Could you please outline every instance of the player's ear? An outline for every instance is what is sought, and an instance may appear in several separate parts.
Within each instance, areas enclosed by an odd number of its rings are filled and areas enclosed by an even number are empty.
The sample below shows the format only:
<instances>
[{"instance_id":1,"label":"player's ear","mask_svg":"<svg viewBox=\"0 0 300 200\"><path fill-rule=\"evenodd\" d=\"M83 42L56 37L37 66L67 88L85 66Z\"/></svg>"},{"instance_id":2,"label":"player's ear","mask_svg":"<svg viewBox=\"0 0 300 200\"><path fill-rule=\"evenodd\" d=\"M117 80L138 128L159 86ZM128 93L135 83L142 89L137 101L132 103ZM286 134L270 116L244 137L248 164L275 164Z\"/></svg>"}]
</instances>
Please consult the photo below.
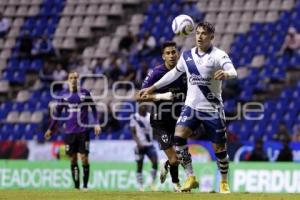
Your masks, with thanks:
<instances>
[{"instance_id":1,"label":"player's ear","mask_svg":"<svg viewBox=\"0 0 300 200\"><path fill-rule=\"evenodd\" d=\"M214 35L212 33L211 38L212 41L214 39Z\"/></svg>"},{"instance_id":2,"label":"player's ear","mask_svg":"<svg viewBox=\"0 0 300 200\"><path fill-rule=\"evenodd\" d=\"M162 58L165 62L165 57L166 56L162 55Z\"/></svg>"}]
</instances>

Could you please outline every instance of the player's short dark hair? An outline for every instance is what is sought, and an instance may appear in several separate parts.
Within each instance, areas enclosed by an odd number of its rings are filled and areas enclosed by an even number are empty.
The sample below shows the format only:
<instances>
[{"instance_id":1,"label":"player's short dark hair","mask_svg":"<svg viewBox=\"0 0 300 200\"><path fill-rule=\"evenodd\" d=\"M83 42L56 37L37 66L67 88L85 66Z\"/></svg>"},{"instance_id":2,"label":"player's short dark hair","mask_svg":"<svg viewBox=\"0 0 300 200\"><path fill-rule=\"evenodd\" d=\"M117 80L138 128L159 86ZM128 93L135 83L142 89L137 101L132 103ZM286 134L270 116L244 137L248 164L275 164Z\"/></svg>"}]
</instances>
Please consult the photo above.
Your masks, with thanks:
<instances>
[{"instance_id":1,"label":"player's short dark hair","mask_svg":"<svg viewBox=\"0 0 300 200\"><path fill-rule=\"evenodd\" d=\"M197 30L197 28L201 27L206 31L210 33L214 34L215 30L215 29L214 25L210 23L205 21L206 22L202 22L198 23L195 30Z\"/></svg>"},{"instance_id":2,"label":"player's short dark hair","mask_svg":"<svg viewBox=\"0 0 300 200\"><path fill-rule=\"evenodd\" d=\"M165 48L170 47L176 47L176 42L172 41L167 41L163 43L161 49L161 53L164 53Z\"/></svg>"}]
</instances>

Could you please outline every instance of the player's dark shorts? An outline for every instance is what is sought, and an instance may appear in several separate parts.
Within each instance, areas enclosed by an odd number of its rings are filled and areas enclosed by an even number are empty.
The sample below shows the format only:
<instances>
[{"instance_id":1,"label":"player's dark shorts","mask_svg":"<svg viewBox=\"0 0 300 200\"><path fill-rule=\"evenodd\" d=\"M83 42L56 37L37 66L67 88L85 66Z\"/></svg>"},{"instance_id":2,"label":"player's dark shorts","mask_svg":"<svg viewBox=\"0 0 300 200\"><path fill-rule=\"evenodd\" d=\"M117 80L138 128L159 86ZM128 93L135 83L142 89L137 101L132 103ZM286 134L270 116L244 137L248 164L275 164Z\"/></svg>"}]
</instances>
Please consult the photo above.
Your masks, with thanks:
<instances>
[{"instance_id":1,"label":"player's dark shorts","mask_svg":"<svg viewBox=\"0 0 300 200\"><path fill-rule=\"evenodd\" d=\"M227 139L225 121L225 117L224 110L220 108L217 112L204 112L195 110L188 106L184 106L180 116L177 121L177 125L185 126L191 128L193 131L198 128L198 127L201 123L203 124L205 129L208 133L210 140L214 143L218 144L222 144L226 143Z\"/></svg>"},{"instance_id":2,"label":"player's dark shorts","mask_svg":"<svg viewBox=\"0 0 300 200\"><path fill-rule=\"evenodd\" d=\"M65 137L65 145L66 153L67 155L71 155L74 153L78 153L87 154L89 153L89 149L90 137L88 132L83 132L81 133L76 133L66 134Z\"/></svg>"},{"instance_id":3,"label":"player's dark shorts","mask_svg":"<svg viewBox=\"0 0 300 200\"><path fill-rule=\"evenodd\" d=\"M143 160L145 155L150 159L151 158L156 157L157 159L157 153L154 146L152 144L151 146L147 146L143 148L140 148L136 147L134 151L135 151L135 160L137 161L141 161Z\"/></svg>"},{"instance_id":4,"label":"player's dark shorts","mask_svg":"<svg viewBox=\"0 0 300 200\"><path fill-rule=\"evenodd\" d=\"M164 121L151 121L151 126L152 126L155 139L158 141L160 149L163 150L165 150L173 146L174 134L175 132L176 120L166 120Z\"/></svg>"}]
</instances>

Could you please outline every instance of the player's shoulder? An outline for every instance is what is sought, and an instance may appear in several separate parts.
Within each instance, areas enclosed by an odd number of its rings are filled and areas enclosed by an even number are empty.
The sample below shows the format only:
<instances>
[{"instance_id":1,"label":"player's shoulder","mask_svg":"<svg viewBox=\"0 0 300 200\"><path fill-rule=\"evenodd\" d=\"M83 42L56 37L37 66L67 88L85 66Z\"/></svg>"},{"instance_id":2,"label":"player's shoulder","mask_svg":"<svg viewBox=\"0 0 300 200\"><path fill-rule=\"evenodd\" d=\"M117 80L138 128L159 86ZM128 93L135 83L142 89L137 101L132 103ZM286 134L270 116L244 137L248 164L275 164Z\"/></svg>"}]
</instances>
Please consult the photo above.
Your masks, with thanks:
<instances>
[{"instance_id":1,"label":"player's shoulder","mask_svg":"<svg viewBox=\"0 0 300 200\"><path fill-rule=\"evenodd\" d=\"M212 48L211 55L213 55L219 57L225 56L226 55L227 57L227 53L223 50L215 46Z\"/></svg>"},{"instance_id":2,"label":"player's shoulder","mask_svg":"<svg viewBox=\"0 0 300 200\"><path fill-rule=\"evenodd\" d=\"M162 64L157 66L156 66L148 73L148 77L158 77L162 76L169 71L168 70L165 66L166 65Z\"/></svg>"},{"instance_id":3,"label":"player's shoulder","mask_svg":"<svg viewBox=\"0 0 300 200\"><path fill-rule=\"evenodd\" d=\"M168 71L168 70L165 66L164 64L160 64L162 65L158 65L153 68L153 73L162 73L166 71Z\"/></svg>"}]
</instances>

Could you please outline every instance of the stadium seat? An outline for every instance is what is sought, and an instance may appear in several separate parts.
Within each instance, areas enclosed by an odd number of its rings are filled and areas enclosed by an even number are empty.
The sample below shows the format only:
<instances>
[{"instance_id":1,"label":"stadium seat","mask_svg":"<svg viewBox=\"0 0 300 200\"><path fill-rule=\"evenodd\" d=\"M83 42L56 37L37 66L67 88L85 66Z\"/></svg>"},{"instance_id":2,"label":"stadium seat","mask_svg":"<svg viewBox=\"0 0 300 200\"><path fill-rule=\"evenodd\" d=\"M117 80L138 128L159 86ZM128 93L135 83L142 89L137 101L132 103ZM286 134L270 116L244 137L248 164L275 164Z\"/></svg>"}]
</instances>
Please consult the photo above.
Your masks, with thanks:
<instances>
[{"instance_id":1,"label":"stadium seat","mask_svg":"<svg viewBox=\"0 0 300 200\"><path fill-rule=\"evenodd\" d=\"M283 2L282 0L281 9L284 10L290 10L294 5L294 0L284 0Z\"/></svg>"},{"instance_id":2,"label":"stadium seat","mask_svg":"<svg viewBox=\"0 0 300 200\"><path fill-rule=\"evenodd\" d=\"M29 123L31 118L31 114L30 111L23 111L22 113L21 111L18 122L21 123Z\"/></svg>"},{"instance_id":3,"label":"stadium seat","mask_svg":"<svg viewBox=\"0 0 300 200\"><path fill-rule=\"evenodd\" d=\"M123 9L122 4L117 3L113 4L110 8L109 13L109 15L117 16L120 16L121 17L124 13Z\"/></svg>"},{"instance_id":4,"label":"stadium seat","mask_svg":"<svg viewBox=\"0 0 300 200\"><path fill-rule=\"evenodd\" d=\"M9 112L5 121L8 123L17 123L19 119L19 112L15 111L10 111L12 112Z\"/></svg>"},{"instance_id":5,"label":"stadium seat","mask_svg":"<svg viewBox=\"0 0 300 200\"><path fill-rule=\"evenodd\" d=\"M78 31L78 35L75 37L80 38L89 38L92 34L90 29L91 28L87 26L83 26L81 27L80 27Z\"/></svg>"},{"instance_id":6,"label":"stadium seat","mask_svg":"<svg viewBox=\"0 0 300 200\"><path fill-rule=\"evenodd\" d=\"M269 10L273 10L277 11L281 9L281 6L282 0L274 0L270 1L270 2L268 10L269 8Z\"/></svg>"},{"instance_id":7,"label":"stadium seat","mask_svg":"<svg viewBox=\"0 0 300 200\"><path fill-rule=\"evenodd\" d=\"M95 20L95 24L94 22L93 27L98 28L104 28L108 26L108 21L107 16L97 16Z\"/></svg>"},{"instance_id":8,"label":"stadium seat","mask_svg":"<svg viewBox=\"0 0 300 200\"><path fill-rule=\"evenodd\" d=\"M89 27L93 26L94 22L95 22L95 18L92 16L88 16L84 18L83 23L84 25Z\"/></svg>"},{"instance_id":9,"label":"stadium seat","mask_svg":"<svg viewBox=\"0 0 300 200\"><path fill-rule=\"evenodd\" d=\"M42 112L40 111L36 111L32 113L30 121L32 123L36 123L37 124L41 123L44 117Z\"/></svg>"}]
</instances>

